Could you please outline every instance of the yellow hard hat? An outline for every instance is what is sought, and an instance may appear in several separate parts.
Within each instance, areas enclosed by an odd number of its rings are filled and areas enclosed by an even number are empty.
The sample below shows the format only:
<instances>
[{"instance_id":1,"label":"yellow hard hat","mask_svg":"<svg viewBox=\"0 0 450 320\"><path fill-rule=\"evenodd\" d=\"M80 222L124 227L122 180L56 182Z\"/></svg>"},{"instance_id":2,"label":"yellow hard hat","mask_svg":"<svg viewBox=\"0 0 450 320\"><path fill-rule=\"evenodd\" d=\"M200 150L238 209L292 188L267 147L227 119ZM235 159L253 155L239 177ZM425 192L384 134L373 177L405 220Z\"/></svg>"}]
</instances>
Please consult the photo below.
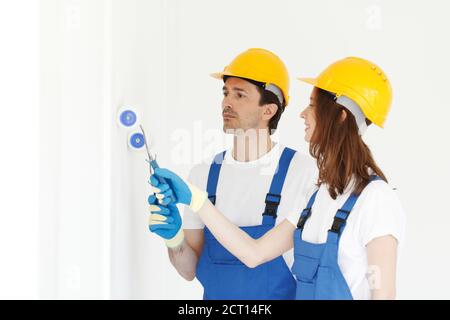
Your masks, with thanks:
<instances>
[{"instance_id":1,"label":"yellow hard hat","mask_svg":"<svg viewBox=\"0 0 450 320\"><path fill-rule=\"evenodd\" d=\"M324 90L334 93L337 97L344 96L354 101L359 107L367 119L382 128L391 107L392 95L392 91L390 83L387 77L381 69L373 63L364 59L355 57L348 57L334 63L329 66L316 78L297 78L300 80L306 82Z\"/></svg>"},{"instance_id":2,"label":"yellow hard hat","mask_svg":"<svg viewBox=\"0 0 450 320\"><path fill-rule=\"evenodd\" d=\"M274 85L279 91L280 89L286 106L289 101L289 75L286 67L280 58L276 55L268 50L257 48L251 48L237 56L229 65L225 67L223 72L213 73L211 76L218 79L223 79L224 76L228 76L244 78L264 83L267 91L277 91L269 88Z\"/></svg>"}]
</instances>

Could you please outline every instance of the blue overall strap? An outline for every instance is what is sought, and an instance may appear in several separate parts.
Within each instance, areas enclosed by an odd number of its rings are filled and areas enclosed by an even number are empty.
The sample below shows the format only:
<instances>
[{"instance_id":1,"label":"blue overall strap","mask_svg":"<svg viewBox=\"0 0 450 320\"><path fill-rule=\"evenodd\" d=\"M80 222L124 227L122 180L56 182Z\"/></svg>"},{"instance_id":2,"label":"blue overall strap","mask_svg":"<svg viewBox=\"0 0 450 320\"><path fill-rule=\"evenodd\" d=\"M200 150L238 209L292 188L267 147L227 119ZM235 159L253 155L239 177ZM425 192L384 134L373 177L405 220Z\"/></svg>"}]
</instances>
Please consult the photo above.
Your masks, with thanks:
<instances>
[{"instance_id":1,"label":"blue overall strap","mask_svg":"<svg viewBox=\"0 0 450 320\"><path fill-rule=\"evenodd\" d=\"M352 193L349 197L344 204L341 209L338 210L334 218L333 224L331 228L329 233L333 233L336 235L332 238L338 239L342 233L346 225L346 222L355 204L358 199L360 194L356 195L357 194ZM381 180L378 176L373 175L370 177L370 181Z\"/></svg>"},{"instance_id":2,"label":"blue overall strap","mask_svg":"<svg viewBox=\"0 0 450 320\"><path fill-rule=\"evenodd\" d=\"M310 198L306 207L302 212L298 221L297 226L298 229L303 230L305 224L307 220L310 216L312 207L315 201L318 190L316 190Z\"/></svg>"},{"instance_id":3,"label":"blue overall strap","mask_svg":"<svg viewBox=\"0 0 450 320\"><path fill-rule=\"evenodd\" d=\"M226 151L223 151L223 152L216 155L210 167L207 184L207 191L209 200L211 201L213 205L215 205L216 199L216 194L217 186L221 168L222 163L224 159Z\"/></svg>"},{"instance_id":4,"label":"blue overall strap","mask_svg":"<svg viewBox=\"0 0 450 320\"><path fill-rule=\"evenodd\" d=\"M296 151L292 149L286 147L283 151L281 156L270 186L269 193L267 193L265 201L266 205L263 215L263 220L265 220L266 216L271 216L276 221L278 207L280 203L281 198L281 194L286 176L289 168L290 163Z\"/></svg>"}]
</instances>

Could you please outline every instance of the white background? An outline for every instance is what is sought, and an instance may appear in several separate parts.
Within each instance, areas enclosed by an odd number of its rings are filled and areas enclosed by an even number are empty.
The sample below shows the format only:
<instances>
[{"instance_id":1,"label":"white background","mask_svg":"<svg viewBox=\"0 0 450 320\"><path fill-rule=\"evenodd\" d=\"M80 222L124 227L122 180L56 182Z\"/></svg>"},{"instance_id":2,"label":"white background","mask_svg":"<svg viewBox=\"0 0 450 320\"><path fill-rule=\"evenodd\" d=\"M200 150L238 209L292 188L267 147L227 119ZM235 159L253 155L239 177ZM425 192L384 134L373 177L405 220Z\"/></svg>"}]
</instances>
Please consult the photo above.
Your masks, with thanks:
<instances>
[{"instance_id":1,"label":"white background","mask_svg":"<svg viewBox=\"0 0 450 320\"><path fill-rule=\"evenodd\" d=\"M209 77L209 73L221 70L234 56L250 47L261 47L272 50L284 60L291 73L291 103L282 118L277 139L306 153L307 147L303 140L304 125L297 116L307 102L311 88L294 80L298 76L315 76L332 61L351 55L364 57L379 64L391 79L394 92L393 107L385 129L370 128L365 137L377 161L400 196L408 217L407 238L398 272L398 299L448 299L450 261L447 236L450 225L450 211L447 203L450 177L449 126L450 23L447 18L450 7L449 1L365 1L231 0L225 1L183 0L0 0L0 83L1 111L0 139L2 148L0 172L0 298L200 299L202 291L198 281L186 282L171 267L161 240L147 231L148 172L143 153L127 148L127 130L116 125L116 112L123 105L133 106L141 112L141 122L146 128L161 164L185 176L193 164L223 148L230 141L220 133L221 83Z\"/></svg>"}]
</instances>

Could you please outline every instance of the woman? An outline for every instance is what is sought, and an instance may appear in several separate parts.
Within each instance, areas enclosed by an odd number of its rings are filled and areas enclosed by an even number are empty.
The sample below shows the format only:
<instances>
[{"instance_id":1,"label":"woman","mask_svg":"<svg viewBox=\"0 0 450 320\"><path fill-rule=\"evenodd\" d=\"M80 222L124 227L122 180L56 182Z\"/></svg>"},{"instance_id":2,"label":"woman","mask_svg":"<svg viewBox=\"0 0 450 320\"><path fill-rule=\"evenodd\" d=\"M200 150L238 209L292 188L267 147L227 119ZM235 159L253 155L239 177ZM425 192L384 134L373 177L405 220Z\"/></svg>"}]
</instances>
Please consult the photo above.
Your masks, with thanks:
<instances>
[{"instance_id":1,"label":"woman","mask_svg":"<svg viewBox=\"0 0 450 320\"><path fill-rule=\"evenodd\" d=\"M397 248L403 239L405 219L403 210L395 193L388 185L386 177L375 162L369 149L361 137L371 122L382 127L390 108L391 100L391 88L388 80L380 68L374 64L361 58L349 57L333 63L316 78L299 79L314 86L309 105L301 114L306 126L305 138L310 144L310 153L316 159L319 170L318 189L312 194L307 206L301 213L295 212L287 219L259 239L254 239L230 222L209 202L207 193L188 183L167 169L158 169L150 179L160 203L175 202L189 205L201 218L209 230L224 247L250 269L279 256L294 246L294 264L291 269L297 281L296 299L394 299L396 292L396 274ZM150 229L155 232L159 229L170 229L173 220L170 209L156 204L155 196L148 199L151 207ZM168 184L160 183L160 178L165 178Z\"/></svg>"}]
</instances>

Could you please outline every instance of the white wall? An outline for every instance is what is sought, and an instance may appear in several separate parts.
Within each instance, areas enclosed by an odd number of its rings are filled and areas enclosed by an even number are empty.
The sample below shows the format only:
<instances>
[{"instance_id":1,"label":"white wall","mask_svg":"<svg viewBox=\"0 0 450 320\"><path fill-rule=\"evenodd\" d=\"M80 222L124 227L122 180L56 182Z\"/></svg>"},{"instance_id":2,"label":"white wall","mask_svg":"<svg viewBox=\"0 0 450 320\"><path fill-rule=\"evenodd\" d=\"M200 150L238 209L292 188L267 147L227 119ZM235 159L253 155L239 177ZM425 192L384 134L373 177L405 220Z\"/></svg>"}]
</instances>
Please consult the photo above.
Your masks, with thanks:
<instances>
[{"instance_id":1,"label":"white wall","mask_svg":"<svg viewBox=\"0 0 450 320\"><path fill-rule=\"evenodd\" d=\"M109 164L111 160L108 128L112 126L111 106L108 100L105 76L109 74L110 67L104 59L106 54L105 7L102 1L42 1L41 6L41 79L40 121L41 136L40 157L41 172L40 187L41 194L40 213L40 294L45 298L97 298L108 294L110 259L109 222L111 218L108 210L110 193L110 186L105 183L110 177Z\"/></svg>"},{"instance_id":2,"label":"white wall","mask_svg":"<svg viewBox=\"0 0 450 320\"><path fill-rule=\"evenodd\" d=\"M32 299L38 297L38 210L38 180L39 168L38 157L39 147L38 124L37 118L39 113L37 101L39 94L38 81L39 75L38 62L39 34L37 27L39 20L39 2L27 0L7 1L0 0L0 144L1 148L0 159L0 299Z\"/></svg>"},{"instance_id":3,"label":"white wall","mask_svg":"<svg viewBox=\"0 0 450 320\"><path fill-rule=\"evenodd\" d=\"M2 253L10 263L3 266L0 281L12 287L17 278L24 284L0 292L3 296L8 297L199 299L202 291L197 281L186 282L171 268L162 241L147 231L147 214L148 174L144 154L128 150L126 144L127 131L115 124L116 109L125 104L135 106L144 112L142 122L150 135L160 163L186 176L192 164L219 150L229 142L220 133L221 123L220 112L221 84L207 75L220 70L237 54L250 47L263 47L274 51L285 61L291 73L291 103L281 121L278 137L283 143L307 152L307 146L303 141L303 122L297 116L306 103L311 88L294 80L299 75L315 75L332 61L350 55L362 56L379 63L390 77L394 90L393 108L385 129L371 128L365 136L377 160L398 192L408 215L408 232L399 273L398 297L406 299L448 298L450 258L448 252L446 235L450 220L447 204L447 182L450 178L450 153L447 149L449 104L447 95L450 47L447 40L450 23L445 19L450 6L447 1L380 1L350 0L344 1L250 0L246 1L166 0L41 0L40 15L28 16L15 7L25 26L36 26L40 19L40 117L26 118L28 127L39 128L39 157L40 181L39 230L36 200L23 201L23 192L12 170L1 167L9 176L7 187L18 195L5 200L7 211L26 214L2 215ZM14 151L11 163L17 164L19 172L32 171L25 156L30 153L28 149L22 156ZM10 101L33 97L33 85L31 81L26 88L18 84L20 95L10 94ZM19 110L34 111L24 99ZM20 48L23 55L28 52L34 57L37 49ZM10 54L0 61L15 73L9 62ZM20 228L24 220L29 221L26 232ZM24 34L32 36L34 28L27 28ZM35 210L21 210L26 203ZM32 70L34 66L20 65L25 70ZM186 145L188 152L179 152Z\"/></svg>"}]
</instances>

